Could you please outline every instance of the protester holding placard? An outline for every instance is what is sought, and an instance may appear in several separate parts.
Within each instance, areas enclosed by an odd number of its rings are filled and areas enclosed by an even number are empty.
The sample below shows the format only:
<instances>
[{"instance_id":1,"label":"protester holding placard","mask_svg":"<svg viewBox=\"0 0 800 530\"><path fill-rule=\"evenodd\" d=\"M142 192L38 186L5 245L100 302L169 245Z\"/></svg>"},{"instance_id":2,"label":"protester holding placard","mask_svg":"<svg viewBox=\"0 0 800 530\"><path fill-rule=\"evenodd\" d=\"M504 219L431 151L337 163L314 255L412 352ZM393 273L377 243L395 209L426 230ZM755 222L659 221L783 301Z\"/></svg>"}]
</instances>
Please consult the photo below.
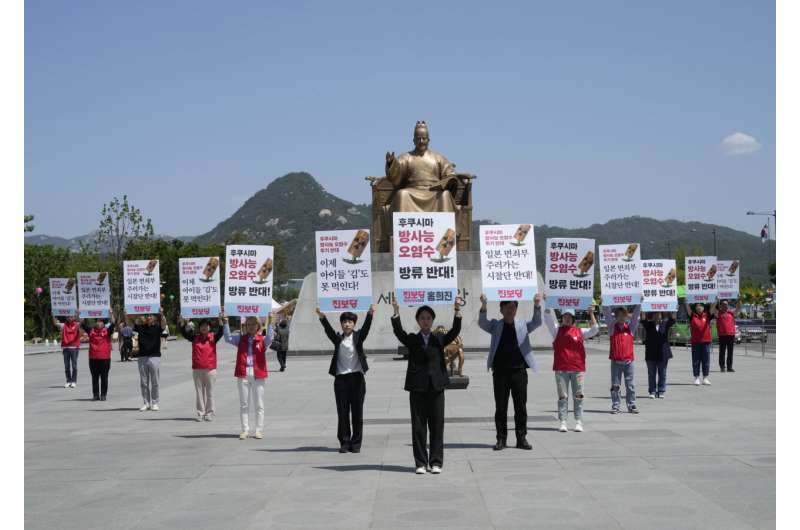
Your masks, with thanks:
<instances>
[{"instance_id":1,"label":"protester holding placard","mask_svg":"<svg viewBox=\"0 0 800 530\"><path fill-rule=\"evenodd\" d=\"M719 347L719 364L721 373L729 372L732 373L736 371L733 368L733 353L736 331L735 314L729 310L729 305L727 300L722 300L719 306L719 310L716 316L716 322ZM737 313L741 310L741 303L738 302L736 308Z\"/></svg>"},{"instance_id":2,"label":"protester holding placard","mask_svg":"<svg viewBox=\"0 0 800 530\"><path fill-rule=\"evenodd\" d=\"M558 417L560 424L558 431L567 433L568 402L570 387L572 392L574 416L576 421L575 432L584 432L582 417L584 396L583 392L585 371L586 371L584 341L595 336L599 333L599 328L594 311L594 306L589 306L588 311L590 318L590 328L586 329L580 328L575 325L575 311L571 309L565 309L561 311L561 325L557 326L554 310L545 309L544 321L553 339L554 358L553 367L555 376L558 399Z\"/></svg>"},{"instance_id":3,"label":"protester holding placard","mask_svg":"<svg viewBox=\"0 0 800 530\"><path fill-rule=\"evenodd\" d=\"M108 376L111 362L112 336L114 328L113 315L111 312L109 322L99 318L94 320L94 325L90 326L84 321L82 328L89 337L89 365L92 381L92 401L105 401L108 389Z\"/></svg>"},{"instance_id":4,"label":"protester holding placard","mask_svg":"<svg viewBox=\"0 0 800 530\"><path fill-rule=\"evenodd\" d=\"M641 305L636 305L631 316L626 307L616 307L613 311L607 306L603 306L603 312L609 334L610 348L609 356L611 369L611 386L612 414L620 413L620 390L623 377L626 389L626 404L629 413L639 414L639 411L635 403L634 364L634 336L639 322Z\"/></svg>"},{"instance_id":5,"label":"protester holding placard","mask_svg":"<svg viewBox=\"0 0 800 530\"><path fill-rule=\"evenodd\" d=\"M673 357L669 340L669 334L676 321L674 314L669 314L667 319L664 319L664 314L660 312L650 312L641 324L645 332L645 356L648 372L648 394L651 399L665 397L667 376L667 367L669 359Z\"/></svg>"},{"instance_id":6,"label":"protester holding placard","mask_svg":"<svg viewBox=\"0 0 800 530\"><path fill-rule=\"evenodd\" d=\"M507 418L509 395L513 398L516 441L516 447L528 450L533 448L526 439L527 433L527 386L528 380L527 367L538 371L528 336L541 325L541 296L537 294L534 298L534 312L530 321L515 319L519 302L515 300L505 300L500 302L500 311L503 318L488 320L487 315L487 297L482 293L480 297L481 304L478 323L480 328L491 335L490 349L487 361L487 368L492 370L495 405L495 421L497 441L494 450L501 450L507 446Z\"/></svg>"},{"instance_id":7,"label":"protester holding placard","mask_svg":"<svg viewBox=\"0 0 800 530\"><path fill-rule=\"evenodd\" d=\"M424 305L418 308L415 314L420 333L406 333L402 327L397 300L393 300L392 304L394 311L391 321L395 336L409 351L404 389L409 392L411 415L413 452L417 474L424 474L429 470L436 475L442 472L444 445L443 437L444 427L444 389L450 383L445 361L444 348L459 336L461 329L461 317L459 300L454 301L454 317L451 329L442 338L431 332L436 313L430 306ZM427 429L430 429L430 453L427 449Z\"/></svg>"},{"instance_id":8,"label":"protester holding placard","mask_svg":"<svg viewBox=\"0 0 800 530\"><path fill-rule=\"evenodd\" d=\"M690 305L687 301L685 305L687 313L690 315L690 336L692 356L692 362L693 374L695 378L694 385L701 385L700 375L702 366L702 385L712 385L708 378L710 361L710 347L712 340L710 326L710 322L715 316L717 312L716 307L716 302L712 303L708 312L706 312L705 307L702 303L695 304L693 313Z\"/></svg>"},{"instance_id":9,"label":"protester holding placard","mask_svg":"<svg viewBox=\"0 0 800 530\"><path fill-rule=\"evenodd\" d=\"M182 336L192 344L192 371L196 394L196 421L212 421L215 414L213 396L213 390L216 380L217 356L216 345L222 337L221 326L221 318L218 326L212 329L208 320L201 320L196 333L194 323L184 321L182 317L179 321L179 330Z\"/></svg>"},{"instance_id":10,"label":"protester holding placard","mask_svg":"<svg viewBox=\"0 0 800 530\"><path fill-rule=\"evenodd\" d=\"M268 376L268 372L266 356L267 345L271 342L273 334L272 326L268 327L266 336L261 334L262 323L255 317L247 317L244 322L245 333L231 334L227 316L223 315L223 331L226 342L237 347L236 361L234 375L237 380L240 402L241 432L239 436L240 440L246 440L250 435L249 425L250 403L255 408L256 430L252 437L259 439L263 439L265 381Z\"/></svg>"},{"instance_id":11,"label":"protester holding placard","mask_svg":"<svg viewBox=\"0 0 800 530\"><path fill-rule=\"evenodd\" d=\"M80 324L73 315L68 315L64 324L60 322L53 316L53 322L56 327L61 333L61 344L64 363L65 375L66 381L63 388L76 388L78 370L77 366L80 346Z\"/></svg>"},{"instance_id":12,"label":"protester holding placard","mask_svg":"<svg viewBox=\"0 0 800 530\"><path fill-rule=\"evenodd\" d=\"M164 314L149 314L138 318L134 326L134 330L138 335L139 350L138 357L138 364L140 379L140 384L143 403L139 410L143 412L147 410L159 411L159 386L161 351L161 335L164 329L167 329L167 323Z\"/></svg>"},{"instance_id":13,"label":"protester holding placard","mask_svg":"<svg viewBox=\"0 0 800 530\"><path fill-rule=\"evenodd\" d=\"M357 320L357 315L351 312L343 312L340 316L341 334L334 331L326 316L318 307L316 311L325 332L334 347L328 374L335 377L334 388L338 420L337 435L340 445L339 453L353 452L358 454L361 450L363 426L363 406L366 389L364 377L369 368L363 346L369 332L375 307L371 305L363 324L359 330L354 330Z\"/></svg>"}]
</instances>

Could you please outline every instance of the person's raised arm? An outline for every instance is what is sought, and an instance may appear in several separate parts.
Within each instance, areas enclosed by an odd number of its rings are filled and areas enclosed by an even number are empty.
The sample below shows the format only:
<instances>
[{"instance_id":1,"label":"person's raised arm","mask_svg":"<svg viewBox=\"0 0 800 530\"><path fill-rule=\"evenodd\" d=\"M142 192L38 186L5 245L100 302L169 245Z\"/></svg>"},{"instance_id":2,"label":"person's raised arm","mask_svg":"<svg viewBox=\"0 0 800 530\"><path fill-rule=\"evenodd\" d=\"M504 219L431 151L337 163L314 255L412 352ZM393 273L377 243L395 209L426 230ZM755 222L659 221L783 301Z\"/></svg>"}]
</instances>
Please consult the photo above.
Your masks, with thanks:
<instances>
[{"instance_id":1,"label":"person's raised arm","mask_svg":"<svg viewBox=\"0 0 800 530\"><path fill-rule=\"evenodd\" d=\"M541 303L542 299L541 294L537 293L534 298L534 309L533 313L532 318L527 324L527 330L529 334L542 324Z\"/></svg>"},{"instance_id":2,"label":"person's raised arm","mask_svg":"<svg viewBox=\"0 0 800 530\"><path fill-rule=\"evenodd\" d=\"M57 320L57 318L51 314L53 323L58 330L60 331L63 329L64 325L65 324Z\"/></svg>"},{"instance_id":3,"label":"person's raised arm","mask_svg":"<svg viewBox=\"0 0 800 530\"><path fill-rule=\"evenodd\" d=\"M687 299L684 299L684 306L687 313L687 318L691 319L692 313L691 305L689 303Z\"/></svg>"},{"instance_id":4,"label":"person's raised arm","mask_svg":"<svg viewBox=\"0 0 800 530\"><path fill-rule=\"evenodd\" d=\"M710 304L709 311L709 313L711 317L715 317L717 314L717 302L715 301Z\"/></svg>"},{"instance_id":5,"label":"person's raised arm","mask_svg":"<svg viewBox=\"0 0 800 530\"><path fill-rule=\"evenodd\" d=\"M335 346L337 340L337 336L335 331L330 324L328 320L326 315L317 306L316 312L326 335Z\"/></svg>"},{"instance_id":6,"label":"person's raised arm","mask_svg":"<svg viewBox=\"0 0 800 530\"><path fill-rule=\"evenodd\" d=\"M401 323L399 312L399 306L395 300L393 300L392 305L394 312L391 318L391 322L394 334L399 341L405 346L410 348L409 343L408 334L404 330Z\"/></svg>"},{"instance_id":7,"label":"person's raised arm","mask_svg":"<svg viewBox=\"0 0 800 530\"><path fill-rule=\"evenodd\" d=\"M635 333L636 329L639 324L641 315L641 305L637 304L634 308L629 325L631 329L631 333Z\"/></svg>"},{"instance_id":8,"label":"person's raised arm","mask_svg":"<svg viewBox=\"0 0 800 530\"><path fill-rule=\"evenodd\" d=\"M479 311L479 315L478 322L479 328L487 332L491 333L491 328L492 322L488 320L487 315L487 300L485 295L481 293L480 298L481 305Z\"/></svg>"},{"instance_id":9,"label":"person's raised arm","mask_svg":"<svg viewBox=\"0 0 800 530\"><path fill-rule=\"evenodd\" d=\"M608 329L609 337L613 334L615 318L611 309L609 306L603 305L602 310L603 316Z\"/></svg>"},{"instance_id":10,"label":"person's raised arm","mask_svg":"<svg viewBox=\"0 0 800 530\"><path fill-rule=\"evenodd\" d=\"M590 318L590 328L586 329L581 329L581 332L584 339L588 339L596 336L599 332L599 325L596 318L594 310L594 306L589 306L588 311Z\"/></svg>"},{"instance_id":11,"label":"person's raised arm","mask_svg":"<svg viewBox=\"0 0 800 530\"><path fill-rule=\"evenodd\" d=\"M238 346L241 336L242 335L232 335L230 331L229 321L227 317L223 317L223 334L226 342L234 346Z\"/></svg>"},{"instance_id":12,"label":"person's raised arm","mask_svg":"<svg viewBox=\"0 0 800 530\"><path fill-rule=\"evenodd\" d=\"M550 309L545 309L543 319L545 325L554 339L558 332L558 323L557 323L554 310Z\"/></svg>"},{"instance_id":13,"label":"person's raised arm","mask_svg":"<svg viewBox=\"0 0 800 530\"><path fill-rule=\"evenodd\" d=\"M195 334L193 330L191 333L187 330L187 322L182 318L180 318L178 324L178 330L181 335L185 339L190 342L193 340Z\"/></svg>"},{"instance_id":14,"label":"person's raised arm","mask_svg":"<svg viewBox=\"0 0 800 530\"><path fill-rule=\"evenodd\" d=\"M87 324L85 320L81 320L80 323L80 327L87 335L90 333L91 327Z\"/></svg>"},{"instance_id":15,"label":"person's raised arm","mask_svg":"<svg viewBox=\"0 0 800 530\"><path fill-rule=\"evenodd\" d=\"M446 346L455 340L459 335L461 330L461 326L462 316L460 312L460 305L457 300L454 304L454 316L453 323L451 329L447 332L443 338L442 343L442 347Z\"/></svg>"},{"instance_id":16,"label":"person's raised arm","mask_svg":"<svg viewBox=\"0 0 800 530\"><path fill-rule=\"evenodd\" d=\"M359 330L359 339L363 342L367 337L370 330L374 312L374 305L370 305L370 307L367 312L364 322Z\"/></svg>"}]
</instances>

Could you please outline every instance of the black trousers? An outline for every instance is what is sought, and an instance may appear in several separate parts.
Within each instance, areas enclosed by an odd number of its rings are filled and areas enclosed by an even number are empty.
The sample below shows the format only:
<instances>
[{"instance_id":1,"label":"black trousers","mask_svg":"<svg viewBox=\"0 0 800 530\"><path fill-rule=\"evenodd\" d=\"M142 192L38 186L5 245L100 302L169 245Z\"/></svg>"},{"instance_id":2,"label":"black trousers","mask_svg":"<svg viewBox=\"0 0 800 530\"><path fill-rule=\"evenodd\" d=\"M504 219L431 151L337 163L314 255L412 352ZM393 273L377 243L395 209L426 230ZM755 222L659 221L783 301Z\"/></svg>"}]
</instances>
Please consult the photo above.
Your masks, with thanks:
<instances>
[{"instance_id":1,"label":"black trousers","mask_svg":"<svg viewBox=\"0 0 800 530\"><path fill-rule=\"evenodd\" d=\"M411 412L412 440L414 458L416 467L429 466L442 466L444 444L443 440L444 422L444 390L437 391L431 390L424 392L409 392L410 408ZM427 449L427 430L430 430L430 453Z\"/></svg>"},{"instance_id":2,"label":"black trousers","mask_svg":"<svg viewBox=\"0 0 800 530\"><path fill-rule=\"evenodd\" d=\"M106 396L108 388L108 374L110 369L111 361L110 359L89 359L89 366L91 374L92 384L92 395L97 398Z\"/></svg>"},{"instance_id":3,"label":"black trousers","mask_svg":"<svg viewBox=\"0 0 800 530\"><path fill-rule=\"evenodd\" d=\"M719 336L719 364L720 368L727 366L727 368L732 368L733 358L734 336ZM726 361L726 350L727 352L727 364Z\"/></svg>"},{"instance_id":4,"label":"black trousers","mask_svg":"<svg viewBox=\"0 0 800 530\"><path fill-rule=\"evenodd\" d=\"M287 351L277 351L277 357L279 364L281 368L285 368L286 364Z\"/></svg>"},{"instance_id":5,"label":"black trousers","mask_svg":"<svg viewBox=\"0 0 800 530\"><path fill-rule=\"evenodd\" d=\"M363 406L366 390L364 373L357 372L335 376L334 389L338 419L337 436L341 446L350 446L356 449L360 448L362 442L363 422ZM352 430L351 427L351 417L352 419Z\"/></svg>"},{"instance_id":6,"label":"black trousers","mask_svg":"<svg viewBox=\"0 0 800 530\"><path fill-rule=\"evenodd\" d=\"M526 407L527 397L527 387L528 377L526 368L521 367L493 371L493 384L496 409L495 416L495 421L498 440L507 441L507 421L509 393L513 399L514 411L515 432L518 440L527 435L527 411Z\"/></svg>"}]
</instances>

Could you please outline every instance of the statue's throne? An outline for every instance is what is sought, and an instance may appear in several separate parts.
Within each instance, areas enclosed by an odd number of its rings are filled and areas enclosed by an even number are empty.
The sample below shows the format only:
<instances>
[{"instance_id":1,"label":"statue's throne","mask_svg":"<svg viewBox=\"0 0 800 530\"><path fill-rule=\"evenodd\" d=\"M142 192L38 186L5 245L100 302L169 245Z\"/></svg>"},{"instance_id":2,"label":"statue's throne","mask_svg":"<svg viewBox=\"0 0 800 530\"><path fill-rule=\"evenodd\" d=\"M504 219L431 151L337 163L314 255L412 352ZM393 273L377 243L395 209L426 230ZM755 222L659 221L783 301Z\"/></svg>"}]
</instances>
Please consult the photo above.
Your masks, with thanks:
<instances>
[{"instance_id":1,"label":"statue's throne","mask_svg":"<svg viewBox=\"0 0 800 530\"><path fill-rule=\"evenodd\" d=\"M387 177L370 176L365 178L370 182L372 190L372 224L371 235L373 252L391 252L392 220L391 204L396 189ZM472 212L472 181L477 177L471 174L456 173L458 183L452 191L456 207L455 218L457 237L457 250L462 251L470 250L471 240Z\"/></svg>"}]
</instances>

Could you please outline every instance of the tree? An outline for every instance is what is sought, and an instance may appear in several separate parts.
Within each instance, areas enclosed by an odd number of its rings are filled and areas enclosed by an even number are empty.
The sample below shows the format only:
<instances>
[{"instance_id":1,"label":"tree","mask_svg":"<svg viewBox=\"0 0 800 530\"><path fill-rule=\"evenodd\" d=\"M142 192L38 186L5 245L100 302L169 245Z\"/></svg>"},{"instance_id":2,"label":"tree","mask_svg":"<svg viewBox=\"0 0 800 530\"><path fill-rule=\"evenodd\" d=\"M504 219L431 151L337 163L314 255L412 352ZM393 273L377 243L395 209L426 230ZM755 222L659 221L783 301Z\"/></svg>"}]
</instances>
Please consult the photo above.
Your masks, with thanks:
<instances>
[{"instance_id":1,"label":"tree","mask_svg":"<svg viewBox=\"0 0 800 530\"><path fill-rule=\"evenodd\" d=\"M131 242L139 240L149 240L155 234L150 217L145 219L142 215L140 210L129 203L127 195L123 195L122 201L116 197L102 207L100 224L95 237L95 249L101 249L106 250L110 258L109 265L110 284L112 301L116 314L121 314L121 306L123 298L122 257L124 251Z\"/></svg>"},{"instance_id":2,"label":"tree","mask_svg":"<svg viewBox=\"0 0 800 530\"><path fill-rule=\"evenodd\" d=\"M34 216L32 215L24 215L24 233L31 232L35 229L35 225L31 224L30 223L34 220Z\"/></svg>"},{"instance_id":3,"label":"tree","mask_svg":"<svg viewBox=\"0 0 800 530\"><path fill-rule=\"evenodd\" d=\"M776 284L776 262L773 261L768 264L768 271L772 284Z\"/></svg>"},{"instance_id":4,"label":"tree","mask_svg":"<svg viewBox=\"0 0 800 530\"><path fill-rule=\"evenodd\" d=\"M51 315L49 289L49 278L67 276L67 269L72 258L70 251L64 248L58 248L47 245L24 245L24 289L25 299L24 314L26 319L37 323L36 330L41 337L47 337L52 329L50 315ZM37 293L37 288L42 288L41 293Z\"/></svg>"}]
</instances>

